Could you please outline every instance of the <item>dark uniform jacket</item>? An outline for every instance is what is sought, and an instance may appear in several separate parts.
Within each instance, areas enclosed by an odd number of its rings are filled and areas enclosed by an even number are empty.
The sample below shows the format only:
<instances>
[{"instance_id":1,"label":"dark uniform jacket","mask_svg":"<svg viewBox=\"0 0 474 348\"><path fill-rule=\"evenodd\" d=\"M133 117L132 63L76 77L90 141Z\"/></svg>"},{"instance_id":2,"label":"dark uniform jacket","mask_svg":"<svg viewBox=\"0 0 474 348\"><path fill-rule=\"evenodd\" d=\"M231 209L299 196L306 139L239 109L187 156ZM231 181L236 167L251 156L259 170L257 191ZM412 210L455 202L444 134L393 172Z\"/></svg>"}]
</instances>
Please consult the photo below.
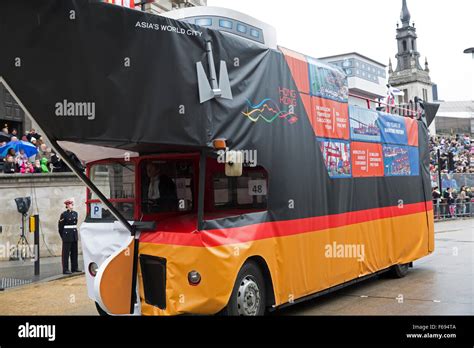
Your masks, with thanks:
<instances>
[{"instance_id":1,"label":"dark uniform jacket","mask_svg":"<svg viewBox=\"0 0 474 348\"><path fill-rule=\"evenodd\" d=\"M67 210L61 214L60 219L58 223L58 227L59 233L64 243L65 242L74 242L78 241L78 235L77 228L69 228L65 226L77 226L78 218L78 214L74 211L69 211Z\"/></svg>"}]
</instances>

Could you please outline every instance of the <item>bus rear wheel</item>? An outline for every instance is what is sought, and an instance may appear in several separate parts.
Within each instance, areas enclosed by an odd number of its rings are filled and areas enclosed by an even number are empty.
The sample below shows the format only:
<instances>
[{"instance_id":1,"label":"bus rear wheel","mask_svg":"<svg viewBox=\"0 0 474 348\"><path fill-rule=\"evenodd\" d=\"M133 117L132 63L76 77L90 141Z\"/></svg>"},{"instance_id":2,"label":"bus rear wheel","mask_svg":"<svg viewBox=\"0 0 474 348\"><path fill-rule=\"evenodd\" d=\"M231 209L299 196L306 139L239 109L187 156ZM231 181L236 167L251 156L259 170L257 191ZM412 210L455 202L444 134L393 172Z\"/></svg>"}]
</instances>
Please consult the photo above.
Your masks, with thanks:
<instances>
[{"instance_id":1,"label":"bus rear wheel","mask_svg":"<svg viewBox=\"0 0 474 348\"><path fill-rule=\"evenodd\" d=\"M262 273L256 263L251 261L244 264L244 265L239 272L228 304L222 314L233 316L259 316L264 315L266 305L265 290L265 283Z\"/></svg>"},{"instance_id":2,"label":"bus rear wheel","mask_svg":"<svg viewBox=\"0 0 474 348\"><path fill-rule=\"evenodd\" d=\"M397 278L401 278L405 277L408 273L409 267L409 263L405 263L407 264L401 264L392 266L390 273L392 277Z\"/></svg>"}]
</instances>

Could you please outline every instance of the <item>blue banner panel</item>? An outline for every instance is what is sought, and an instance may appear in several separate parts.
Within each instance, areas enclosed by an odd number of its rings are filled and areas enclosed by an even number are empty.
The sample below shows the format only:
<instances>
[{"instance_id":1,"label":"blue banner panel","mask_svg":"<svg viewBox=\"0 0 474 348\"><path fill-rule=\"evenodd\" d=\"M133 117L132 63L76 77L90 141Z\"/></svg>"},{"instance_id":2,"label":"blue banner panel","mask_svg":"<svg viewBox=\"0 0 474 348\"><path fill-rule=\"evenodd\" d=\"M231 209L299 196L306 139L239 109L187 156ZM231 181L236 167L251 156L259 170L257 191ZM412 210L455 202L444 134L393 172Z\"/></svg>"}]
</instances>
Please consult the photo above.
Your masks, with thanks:
<instances>
[{"instance_id":1,"label":"blue banner panel","mask_svg":"<svg viewBox=\"0 0 474 348\"><path fill-rule=\"evenodd\" d=\"M352 140L358 141L371 142L381 142L381 132L377 122L378 116L377 112L369 109L365 109L357 106L349 105L350 131L350 135Z\"/></svg>"},{"instance_id":2,"label":"blue banner panel","mask_svg":"<svg viewBox=\"0 0 474 348\"><path fill-rule=\"evenodd\" d=\"M408 140L405 122L404 117L379 112L379 116L377 120L377 123L381 132L381 139L383 143L404 145L408 145Z\"/></svg>"},{"instance_id":3,"label":"blue banner panel","mask_svg":"<svg viewBox=\"0 0 474 348\"><path fill-rule=\"evenodd\" d=\"M410 146L408 148L410 163L410 175L414 176L418 176L419 174L419 152L418 147L414 147Z\"/></svg>"},{"instance_id":4,"label":"blue banner panel","mask_svg":"<svg viewBox=\"0 0 474 348\"><path fill-rule=\"evenodd\" d=\"M319 143L320 147L328 174L332 178L351 178L351 167L350 148L350 144L348 141L336 140L324 139L318 138Z\"/></svg>"},{"instance_id":5,"label":"blue banner panel","mask_svg":"<svg viewBox=\"0 0 474 348\"><path fill-rule=\"evenodd\" d=\"M385 176L415 176L419 175L419 159L418 148L414 147L395 145L383 145L384 168L384 172Z\"/></svg>"}]
</instances>

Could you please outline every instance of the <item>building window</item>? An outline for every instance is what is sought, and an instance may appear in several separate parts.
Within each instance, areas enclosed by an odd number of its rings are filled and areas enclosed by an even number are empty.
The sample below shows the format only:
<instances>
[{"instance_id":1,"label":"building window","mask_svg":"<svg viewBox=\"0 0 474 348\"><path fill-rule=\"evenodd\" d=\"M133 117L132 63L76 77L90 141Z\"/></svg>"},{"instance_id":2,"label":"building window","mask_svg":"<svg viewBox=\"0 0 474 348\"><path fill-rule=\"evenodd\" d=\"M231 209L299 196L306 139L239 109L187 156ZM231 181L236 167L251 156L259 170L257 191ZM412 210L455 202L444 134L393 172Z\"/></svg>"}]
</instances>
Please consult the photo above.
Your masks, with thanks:
<instances>
[{"instance_id":1,"label":"building window","mask_svg":"<svg viewBox=\"0 0 474 348\"><path fill-rule=\"evenodd\" d=\"M212 19L210 18L200 18L195 20L195 24L201 26L212 26Z\"/></svg>"},{"instance_id":2,"label":"building window","mask_svg":"<svg viewBox=\"0 0 474 348\"><path fill-rule=\"evenodd\" d=\"M408 97L408 89L403 89L404 94L403 99L404 99L404 103L406 103L407 104L409 100Z\"/></svg>"},{"instance_id":3,"label":"building window","mask_svg":"<svg viewBox=\"0 0 474 348\"><path fill-rule=\"evenodd\" d=\"M8 104L12 104L12 98L10 94L6 91L5 92L5 102Z\"/></svg>"},{"instance_id":4,"label":"building window","mask_svg":"<svg viewBox=\"0 0 474 348\"><path fill-rule=\"evenodd\" d=\"M347 59L348 60L344 60L342 66L345 67L351 67L352 65L352 64L351 60Z\"/></svg>"},{"instance_id":5,"label":"building window","mask_svg":"<svg viewBox=\"0 0 474 348\"><path fill-rule=\"evenodd\" d=\"M348 74L348 76L352 75L352 69L344 69L347 76Z\"/></svg>"},{"instance_id":6,"label":"building window","mask_svg":"<svg viewBox=\"0 0 474 348\"><path fill-rule=\"evenodd\" d=\"M259 38L260 34L258 30L254 29L251 29L250 31L250 35L256 38Z\"/></svg>"},{"instance_id":7,"label":"building window","mask_svg":"<svg viewBox=\"0 0 474 348\"><path fill-rule=\"evenodd\" d=\"M237 24L237 31L241 33L246 33L247 31L247 27L245 25L241 24Z\"/></svg>"},{"instance_id":8,"label":"building window","mask_svg":"<svg viewBox=\"0 0 474 348\"><path fill-rule=\"evenodd\" d=\"M422 92L423 90L423 99L424 101L428 101L428 93L427 89L423 89Z\"/></svg>"},{"instance_id":9,"label":"building window","mask_svg":"<svg viewBox=\"0 0 474 348\"><path fill-rule=\"evenodd\" d=\"M230 29L234 28L233 27L233 25L231 21L227 20L220 19L219 22L219 26L223 28Z\"/></svg>"},{"instance_id":10,"label":"building window","mask_svg":"<svg viewBox=\"0 0 474 348\"><path fill-rule=\"evenodd\" d=\"M6 107L5 110L5 114L6 116L10 116L11 118L12 114L12 110L11 107Z\"/></svg>"},{"instance_id":11,"label":"building window","mask_svg":"<svg viewBox=\"0 0 474 348\"><path fill-rule=\"evenodd\" d=\"M406 52L407 50L407 44L406 40L403 40L402 44L403 46L403 51Z\"/></svg>"}]
</instances>

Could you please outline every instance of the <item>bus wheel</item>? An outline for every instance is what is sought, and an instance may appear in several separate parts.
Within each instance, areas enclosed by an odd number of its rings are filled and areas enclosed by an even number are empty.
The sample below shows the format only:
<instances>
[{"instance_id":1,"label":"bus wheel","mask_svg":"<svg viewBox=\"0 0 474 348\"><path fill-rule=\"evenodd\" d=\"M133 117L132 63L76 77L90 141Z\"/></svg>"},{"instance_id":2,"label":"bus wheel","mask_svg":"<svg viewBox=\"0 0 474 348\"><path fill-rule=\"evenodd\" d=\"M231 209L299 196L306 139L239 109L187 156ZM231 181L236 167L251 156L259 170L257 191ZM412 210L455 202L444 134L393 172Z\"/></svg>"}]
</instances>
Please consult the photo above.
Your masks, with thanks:
<instances>
[{"instance_id":1,"label":"bus wheel","mask_svg":"<svg viewBox=\"0 0 474 348\"><path fill-rule=\"evenodd\" d=\"M101 308L99 304L96 301L95 303L97 311L98 312L100 316L109 316L109 314Z\"/></svg>"},{"instance_id":2,"label":"bus wheel","mask_svg":"<svg viewBox=\"0 0 474 348\"><path fill-rule=\"evenodd\" d=\"M409 268L409 263L405 263L407 264L394 265L391 270L390 273L394 278L402 278L406 276L408 272Z\"/></svg>"},{"instance_id":3,"label":"bus wheel","mask_svg":"<svg viewBox=\"0 0 474 348\"><path fill-rule=\"evenodd\" d=\"M265 284L263 276L259 268L255 263L250 261L245 264L240 270L228 304L223 314L235 316L259 316L264 315L266 306L265 289Z\"/></svg>"}]
</instances>

